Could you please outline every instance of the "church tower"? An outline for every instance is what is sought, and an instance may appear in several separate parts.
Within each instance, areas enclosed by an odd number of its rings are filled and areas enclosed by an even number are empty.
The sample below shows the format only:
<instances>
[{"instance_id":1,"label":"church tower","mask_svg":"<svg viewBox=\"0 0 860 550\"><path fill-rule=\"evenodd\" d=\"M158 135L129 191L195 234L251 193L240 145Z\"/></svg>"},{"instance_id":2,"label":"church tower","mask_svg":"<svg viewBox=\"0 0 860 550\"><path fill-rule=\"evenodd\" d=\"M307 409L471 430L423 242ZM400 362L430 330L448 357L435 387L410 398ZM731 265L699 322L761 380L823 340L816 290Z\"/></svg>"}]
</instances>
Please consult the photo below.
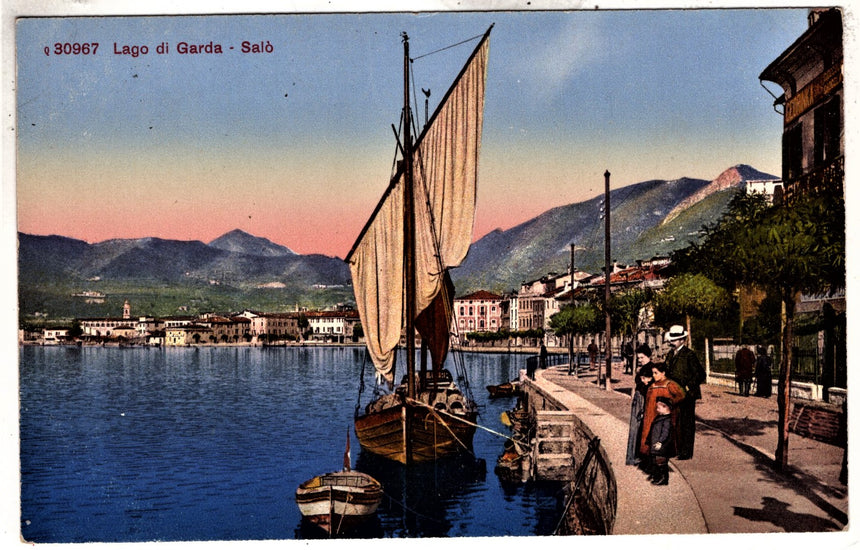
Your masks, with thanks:
<instances>
[{"instance_id":1,"label":"church tower","mask_svg":"<svg viewBox=\"0 0 860 550\"><path fill-rule=\"evenodd\" d=\"M125 300L123 308L123 319L130 319L131 317L131 307L128 300Z\"/></svg>"}]
</instances>

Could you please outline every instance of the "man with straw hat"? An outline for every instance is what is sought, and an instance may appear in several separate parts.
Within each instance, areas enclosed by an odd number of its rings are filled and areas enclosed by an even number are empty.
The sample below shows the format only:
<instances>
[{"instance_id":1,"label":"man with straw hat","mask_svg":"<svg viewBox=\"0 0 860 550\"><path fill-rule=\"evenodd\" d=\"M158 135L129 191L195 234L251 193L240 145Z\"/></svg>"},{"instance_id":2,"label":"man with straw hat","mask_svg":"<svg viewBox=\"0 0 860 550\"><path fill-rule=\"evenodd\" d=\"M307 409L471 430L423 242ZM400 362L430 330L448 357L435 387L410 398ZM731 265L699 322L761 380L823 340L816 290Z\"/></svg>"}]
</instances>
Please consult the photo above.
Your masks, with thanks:
<instances>
[{"instance_id":1,"label":"man with straw hat","mask_svg":"<svg viewBox=\"0 0 860 550\"><path fill-rule=\"evenodd\" d=\"M673 325L663 339L673 348L666 357L668 377L678 383L687 392L684 398L678 405L677 411L678 417L678 460L690 460L693 455L695 432L695 410L696 400L701 399L700 385L705 382L706 374L698 358L692 350L686 345L688 333L681 325Z\"/></svg>"}]
</instances>

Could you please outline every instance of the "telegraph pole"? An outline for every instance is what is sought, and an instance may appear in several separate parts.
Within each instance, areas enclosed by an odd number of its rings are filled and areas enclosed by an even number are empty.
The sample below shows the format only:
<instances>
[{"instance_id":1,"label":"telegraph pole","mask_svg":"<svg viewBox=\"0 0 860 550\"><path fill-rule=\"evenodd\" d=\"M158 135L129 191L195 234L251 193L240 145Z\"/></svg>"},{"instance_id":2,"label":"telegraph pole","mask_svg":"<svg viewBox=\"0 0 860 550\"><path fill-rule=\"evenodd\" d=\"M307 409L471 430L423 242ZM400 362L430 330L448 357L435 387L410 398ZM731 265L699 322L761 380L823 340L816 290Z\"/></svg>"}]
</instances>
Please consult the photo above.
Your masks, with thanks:
<instances>
[{"instance_id":1,"label":"telegraph pole","mask_svg":"<svg viewBox=\"0 0 860 550\"><path fill-rule=\"evenodd\" d=\"M611 363L612 359L611 340L611 319L609 307L610 301L610 281L612 272L611 259L610 218L610 173L607 169L604 175L605 179L604 218L605 226L605 274L604 297L605 325L605 340L606 368L605 389L611 392L611 382L612 370Z\"/></svg>"}]
</instances>

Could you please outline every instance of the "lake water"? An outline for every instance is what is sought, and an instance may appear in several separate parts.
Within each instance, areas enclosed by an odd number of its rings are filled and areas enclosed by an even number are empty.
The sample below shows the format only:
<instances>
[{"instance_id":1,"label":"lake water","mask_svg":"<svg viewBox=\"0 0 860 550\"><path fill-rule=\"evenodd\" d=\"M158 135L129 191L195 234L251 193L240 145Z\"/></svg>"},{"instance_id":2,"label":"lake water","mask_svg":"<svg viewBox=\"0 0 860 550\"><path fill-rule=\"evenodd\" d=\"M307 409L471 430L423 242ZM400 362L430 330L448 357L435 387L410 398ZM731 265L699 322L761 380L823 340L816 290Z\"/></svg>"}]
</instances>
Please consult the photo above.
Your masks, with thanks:
<instances>
[{"instance_id":1,"label":"lake water","mask_svg":"<svg viewBox=\"0 0 860 550\"><path fill-rule=\"evenodd\" d=\"M380 479L387 493L376 518L355 535L363 537L520 536L550 534L556 525L564 502L558 484L505 484L492 471L503 448L503 438L480 429L475 435L474 456L407 469L360 451L352 426L363 365L367 385L372 388L372 369L360 348L162 348L24 347L20 350L21 536L38 543L296 539L320 536L311 526L304 525L294 499L296 486L315 475L341 469L348 431L351 439L353 467ZM467 354L463 357L480 414L480 425L507 434L499 415L514 406L513 398L489 399L484 386L514 379L525 365L525 356L513 354Z\"/></svg>"}]
</instances>

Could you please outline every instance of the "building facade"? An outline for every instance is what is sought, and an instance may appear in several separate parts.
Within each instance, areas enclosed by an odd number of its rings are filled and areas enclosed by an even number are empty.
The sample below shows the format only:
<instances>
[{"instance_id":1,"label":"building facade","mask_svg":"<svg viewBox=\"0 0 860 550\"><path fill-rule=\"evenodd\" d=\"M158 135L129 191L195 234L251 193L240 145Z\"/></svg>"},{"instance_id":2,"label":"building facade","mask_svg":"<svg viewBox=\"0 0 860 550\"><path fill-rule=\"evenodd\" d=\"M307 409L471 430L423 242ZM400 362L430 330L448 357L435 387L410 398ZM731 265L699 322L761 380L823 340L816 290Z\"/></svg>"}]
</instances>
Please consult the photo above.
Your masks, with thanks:
<instances>
[{"instance_id":1,"label":"building facade","mask_svg":"<svg viewBox=\"0 0 860 550\"><path fill-rule=\"evenodd\" d=\"M843 70L842 17L839 8L809 10L809 28L786 50L761 73L760 80L777 83L783 90L784 94L776 99L774 107L783 109L782 163L783 192L785 201L790 204L798 195L830 193L842 196L844 183L844 159Z\"/></svg>"},{"instance_id":2,"label":"building facade","mask_svg":"<svg viewBox=\"0 0 860 550\"><path fill-rule=\"evenodd\" d=\"M480 290L469 295L454 299L454 317L453 321L458 333L462 336L469 332L496 332L503 328L502 320L503 312L502 304L503 300L502 296L484 290Z\"/></svg>"}]
</instances>

